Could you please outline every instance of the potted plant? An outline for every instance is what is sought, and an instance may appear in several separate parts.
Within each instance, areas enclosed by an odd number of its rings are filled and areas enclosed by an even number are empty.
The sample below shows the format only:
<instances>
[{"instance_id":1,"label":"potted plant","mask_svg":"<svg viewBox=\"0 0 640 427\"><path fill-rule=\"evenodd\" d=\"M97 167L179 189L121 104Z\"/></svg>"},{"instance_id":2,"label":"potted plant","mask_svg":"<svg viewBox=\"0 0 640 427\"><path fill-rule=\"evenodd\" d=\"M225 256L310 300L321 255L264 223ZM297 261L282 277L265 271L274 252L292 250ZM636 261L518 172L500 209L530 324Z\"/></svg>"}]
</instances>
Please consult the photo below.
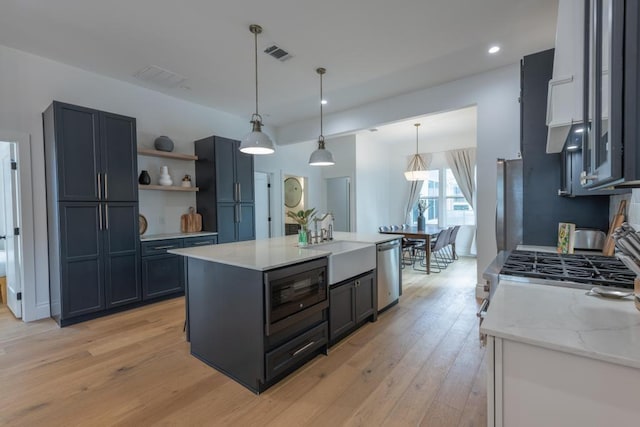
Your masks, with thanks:
<instances>
[{"instance_id":1,"label":"potted plant","mask_svg":"<svg viewBox=\"0 0 640 427\"><path fill-rule=\"evenodd\" d=\"M307 241L307 233L309 221L315 216L315 208L304 210L300 210L297 212L291 211L287 211L287 216L301 226L298 234L298 242L299 246L306 246L308 242Z\"/></svg>"}]
</instances>

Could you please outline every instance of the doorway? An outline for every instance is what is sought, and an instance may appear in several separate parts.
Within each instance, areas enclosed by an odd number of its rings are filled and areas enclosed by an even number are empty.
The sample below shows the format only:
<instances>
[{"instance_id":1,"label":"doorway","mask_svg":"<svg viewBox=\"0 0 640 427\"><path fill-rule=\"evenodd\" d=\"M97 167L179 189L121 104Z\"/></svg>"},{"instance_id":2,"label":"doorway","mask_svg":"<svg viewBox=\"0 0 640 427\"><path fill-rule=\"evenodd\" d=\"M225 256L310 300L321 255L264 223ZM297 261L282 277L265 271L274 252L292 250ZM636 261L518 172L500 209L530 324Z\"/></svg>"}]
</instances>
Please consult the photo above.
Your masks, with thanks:
<instances>
[{"instance_id":1,"label":"doorway","mask_svg":"<svg viewBox=\"0 0 640 427\"><path fill-rule=\"evenodd\" d=\"M256 240L269 238L272 236L271 223L271 196L270 191L271 187L270 182L270 174L263 172L254 172L255 200L255 236Z\"/></svg>"},{"instance_id":2,"label":"doorway","mask_svg":"<svg viewBox=\"0 0 640 427\"><path fill-rule=\"evenodd\" d=\"M20 207L20 189L18 171L18 148L16 142L10 142L0 141L0 292L3 304L7 305L16 318L22 318L22 306L23 258L21 226L20 221L21 216Z\"/></svg>"},{"instance_id":3,"label":"doorway","mask_svg":"<svg viewBox=\"0 0 640 427\"><path fill-rule=\"evenodd\" d=\"M333 213L334 219L334 231L338 231L351 232L351 192L350 183L351 179L348 177L338 177L336 178L326 178L327 211Z\"/></svg>"}]
</instances>

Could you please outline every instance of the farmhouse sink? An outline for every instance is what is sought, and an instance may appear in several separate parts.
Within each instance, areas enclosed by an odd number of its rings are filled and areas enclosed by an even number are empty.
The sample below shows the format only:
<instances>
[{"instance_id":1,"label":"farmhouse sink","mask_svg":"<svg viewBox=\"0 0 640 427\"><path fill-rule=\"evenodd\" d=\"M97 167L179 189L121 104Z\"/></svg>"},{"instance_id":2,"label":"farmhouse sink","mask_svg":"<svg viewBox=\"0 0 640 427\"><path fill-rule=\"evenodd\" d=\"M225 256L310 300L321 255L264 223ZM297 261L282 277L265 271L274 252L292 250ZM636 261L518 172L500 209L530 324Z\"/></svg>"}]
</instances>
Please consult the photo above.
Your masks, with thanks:
<instances>
[{"instance_id":1,"label":"farmhouse sink","mask_svg":"<svg viewBox=\"0 0 640 427\"><path fill-rule=\"evenodd\" d=\"M305 249L330 252L328 259L328 280L330 285L338 283L376 268L376 248L375 244L347 241L332 241L332 242L309 245Z\"/></svg>"}]
</instances>

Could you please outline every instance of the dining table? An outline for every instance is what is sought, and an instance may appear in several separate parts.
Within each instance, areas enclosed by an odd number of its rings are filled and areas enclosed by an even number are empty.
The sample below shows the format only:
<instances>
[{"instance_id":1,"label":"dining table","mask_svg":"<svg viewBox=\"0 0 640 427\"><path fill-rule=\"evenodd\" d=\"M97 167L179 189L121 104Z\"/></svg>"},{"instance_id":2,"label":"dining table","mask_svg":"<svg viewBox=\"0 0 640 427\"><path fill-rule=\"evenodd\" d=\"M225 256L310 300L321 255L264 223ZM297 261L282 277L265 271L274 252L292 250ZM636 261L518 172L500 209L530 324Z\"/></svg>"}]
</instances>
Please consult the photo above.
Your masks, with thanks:
<instances>
[{"instance_id":1,"label":"dining table","mask_svg":"<svg viewBox=\"0 0 640 427\"><path fill-rule=\"evenodd\" d=\"M407 228L394 230L380 231L383 234L388 234L401 235L409 239L424 240L425 261L426 267L426 273L430 275L431 238L438 235L443 229L436 225L426 224L423 230L419 230L415 225Z\"/></svg>"}]
</instances>

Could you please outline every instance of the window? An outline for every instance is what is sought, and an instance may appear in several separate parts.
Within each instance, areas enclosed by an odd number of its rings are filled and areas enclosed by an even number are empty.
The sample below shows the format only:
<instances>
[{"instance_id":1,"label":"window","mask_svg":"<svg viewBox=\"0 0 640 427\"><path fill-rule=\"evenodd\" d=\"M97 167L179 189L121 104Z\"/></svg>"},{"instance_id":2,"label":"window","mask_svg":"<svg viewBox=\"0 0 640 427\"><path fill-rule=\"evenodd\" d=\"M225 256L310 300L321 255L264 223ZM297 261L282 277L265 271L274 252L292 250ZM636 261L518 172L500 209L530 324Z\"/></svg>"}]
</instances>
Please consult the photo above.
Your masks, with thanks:
<instances>
[{"instance_id":1,"label":"window","mask_svg":"<svg viewBox=\"0 0 640 427\"><path fill-rule=\"evenodd\" d=\"M424 215L427 223L446 227L457 225L475 225L475 215L472 207L468 204L457 183L451 169L447 168L430 170L428 179L423 184L420 194L419 201L425 204L426 208ZM414 223L417 222L417 217L419 213L416 205L413 214Z\"/></svg>"}]
</instances>

